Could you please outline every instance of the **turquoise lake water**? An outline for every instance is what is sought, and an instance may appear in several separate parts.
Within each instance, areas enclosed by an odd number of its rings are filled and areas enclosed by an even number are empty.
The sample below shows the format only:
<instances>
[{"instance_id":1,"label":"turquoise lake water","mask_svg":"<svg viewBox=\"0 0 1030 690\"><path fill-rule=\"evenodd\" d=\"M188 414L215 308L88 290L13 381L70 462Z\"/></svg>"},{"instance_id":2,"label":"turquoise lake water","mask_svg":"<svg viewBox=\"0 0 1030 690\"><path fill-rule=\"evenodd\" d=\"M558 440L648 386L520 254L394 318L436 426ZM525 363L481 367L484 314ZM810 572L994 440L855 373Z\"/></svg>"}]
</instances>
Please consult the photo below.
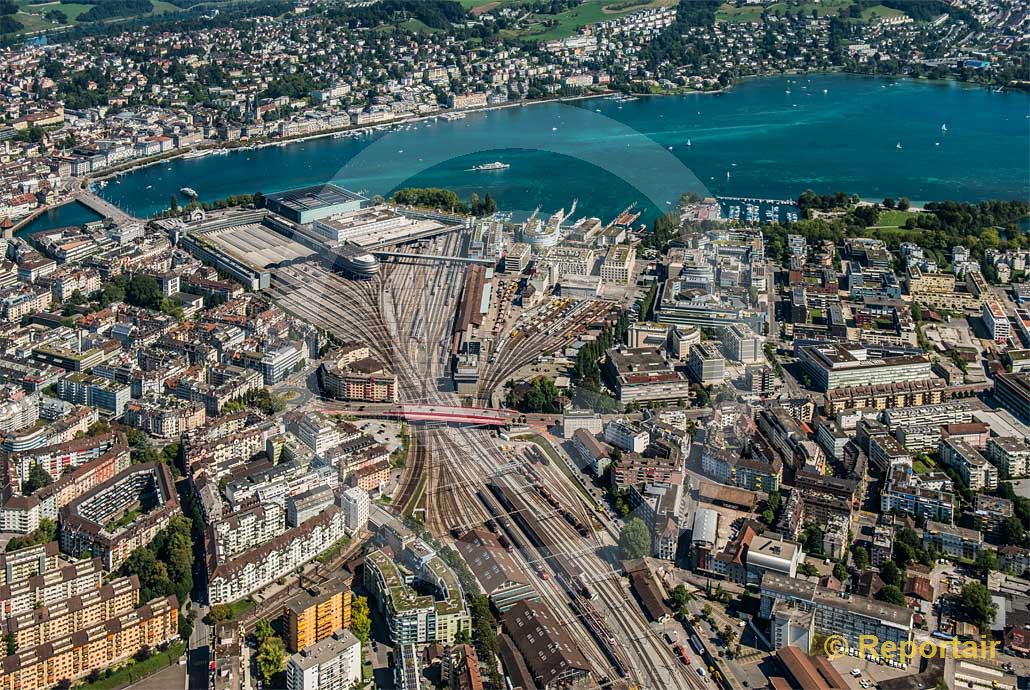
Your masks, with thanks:
<instances>
[{"instance_id":1,"label":"turquoise lake water","mask_svg":"<svg viewBox=\"0 0 1030 690\"><path fill-rule=\"evenodd\" d=\"M201 200L257 191L268 192L333 180L353 190L385 195L407 185L451 188L463 197L490 192L502 210L525 214L537 207L548 213L578 201L576 215L595 215L607 220L632 202L649 215L668 207L685 191L722 196L792 199L807 188L822 193L843 191L871 199L906 196L914 201L1030 198L1030 95L962 85L827 74L750 80L723 94L641 98L627 103L601 98L568 103L550 103L468 114L464 119L413 124L398 131L378 132L355 138L329 138L154 165L114 179L99 193L134 214L146 217L168 207L170 198L184 185L198 190ZM77 222L64 220L68 206L34 224L27 231ZM470 172L472 166L499 160L512 166L504 171Z\"/></svg>"}]
</instances>

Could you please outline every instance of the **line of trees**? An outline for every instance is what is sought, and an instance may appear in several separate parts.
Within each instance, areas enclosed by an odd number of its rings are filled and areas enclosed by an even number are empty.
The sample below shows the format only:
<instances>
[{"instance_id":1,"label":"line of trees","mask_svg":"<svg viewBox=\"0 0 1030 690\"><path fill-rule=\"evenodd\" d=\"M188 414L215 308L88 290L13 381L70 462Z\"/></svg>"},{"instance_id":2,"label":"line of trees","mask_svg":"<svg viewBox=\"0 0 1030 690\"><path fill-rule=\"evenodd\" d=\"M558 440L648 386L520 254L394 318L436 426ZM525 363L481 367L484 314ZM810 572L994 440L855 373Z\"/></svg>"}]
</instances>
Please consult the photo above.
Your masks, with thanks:
<instances>
[{"instance_id":1,"label":"line of trees","mask_svg":"<svg viewBox=\"0 0 1030 690\"><path fill-rule=\"evenodd\" d=\"M141 601L145 602L157 597L162 597L174 594L180 603L186 602L193 588L194 549L191 535L192 521L181 514L174 517L149 545L135 551L121 566L118 573L124 576L136 575L140 582Z\"/></svg>"}]
</instances>

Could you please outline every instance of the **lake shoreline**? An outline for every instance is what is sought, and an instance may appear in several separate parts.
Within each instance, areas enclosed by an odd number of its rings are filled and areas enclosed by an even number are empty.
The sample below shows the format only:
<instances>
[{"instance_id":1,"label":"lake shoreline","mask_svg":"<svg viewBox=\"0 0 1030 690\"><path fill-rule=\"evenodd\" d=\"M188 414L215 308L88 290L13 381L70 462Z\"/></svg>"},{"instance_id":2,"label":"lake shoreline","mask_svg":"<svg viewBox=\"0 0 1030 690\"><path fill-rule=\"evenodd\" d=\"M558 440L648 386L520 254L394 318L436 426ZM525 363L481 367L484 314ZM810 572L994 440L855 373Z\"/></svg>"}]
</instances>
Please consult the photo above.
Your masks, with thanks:
<instances>
[{"instance_id":1,"label":"lake shoreline","mask_svg":"<svg viewBox=\"0 0 1030 690\"><path fill-rule=\"evenodd\" d=\"M972 202L1024 197L1025 162L1018 154L1027 146L1025 95L966 88L938 89L939 82L826 72L746 79L722 91L694 92L719 98L646 98L640 93L625 102L613 91L506 103L465 111L469 116L449 123L437 113L372 125L312 133L281 141L251 142L240 157L210 155L173 165L175 157L165 156L166 166L137 164L131 175L126 172L97 193L137 216L150 217L167 208L169 195L186 186L201 190L202 199L212 201L235 195L297 188L337 179L342 165L385 137L398 137L397 145L347 169L345 186L372 196L403 187L449 188L463 198L488 192L505 211L557 210L578 197L580 212L600 216L617 213L647 190L646 215L662 211L692 183L704 187L707 196L792 200L808 188L819 193L846 192L868 202L907 196L915 207L930 201ZM498 150L511 169L486 175L469 172L470 166L493 158L458 160L463 152ZM646 149L656 145L671 152L685 168L672 167L658 176ZM580 111L599 111L596 121L573 119L577 127L562 127L563 101ZM33 224L33 230L59 224L77 214L62 212ZM561 149L548 146L549 137L560 137ZM321 143L292 147L317 138ZM497 110L493 117L472 115Z\"/></svg>"}]
</instances>

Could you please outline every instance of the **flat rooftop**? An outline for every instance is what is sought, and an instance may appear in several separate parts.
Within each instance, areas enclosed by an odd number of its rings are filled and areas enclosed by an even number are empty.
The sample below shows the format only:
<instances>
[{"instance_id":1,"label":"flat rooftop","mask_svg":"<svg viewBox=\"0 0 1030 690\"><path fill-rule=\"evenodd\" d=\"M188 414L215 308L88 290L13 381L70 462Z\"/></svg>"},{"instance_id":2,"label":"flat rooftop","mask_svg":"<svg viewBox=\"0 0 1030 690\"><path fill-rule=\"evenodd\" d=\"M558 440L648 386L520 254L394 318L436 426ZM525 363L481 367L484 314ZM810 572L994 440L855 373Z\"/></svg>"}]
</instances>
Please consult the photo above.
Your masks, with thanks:
<instances>
[{"instance_id":1,"label":"flat rooftop","mask_svg":"<svg viewBox=\"0 0 1030 690\"><path fill-rule=\"evenodd\" d=\"M333 184L325 184L284 191L265 195L266 199L272 200L283 206L299 213L355 201L364 201L365 197Z\"/></svg>"}]
</instances>

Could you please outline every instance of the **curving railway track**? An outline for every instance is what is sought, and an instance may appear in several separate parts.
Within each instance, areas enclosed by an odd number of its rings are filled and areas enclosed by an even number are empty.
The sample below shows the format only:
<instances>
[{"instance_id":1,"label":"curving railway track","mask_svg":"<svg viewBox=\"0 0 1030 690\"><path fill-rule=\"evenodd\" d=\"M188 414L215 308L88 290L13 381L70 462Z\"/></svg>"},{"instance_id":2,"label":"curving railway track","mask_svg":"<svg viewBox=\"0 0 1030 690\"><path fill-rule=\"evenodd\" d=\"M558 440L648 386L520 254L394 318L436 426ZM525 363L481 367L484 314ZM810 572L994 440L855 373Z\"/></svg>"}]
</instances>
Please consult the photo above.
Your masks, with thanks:
<instances>
[{"instance_id":1,"label":"curving railway track","mask_svg":"<svg viewBox=\"0 0 1030 690\"><path fill-rule=\"evenodd\" d=\"M600 598L601 614L629 656L629 676L642 687L698 690L698 680L683 672L669 648L654 633L602 554L612 547L611 537L605 530L592 530L583 538L532 486L545 484L564 508L589 527L594 525L593 507L556 466L531 460L525 447L505 455L492 434L476 428L414 426L406 470L392 504L406 514L423 505L429 531L446 539L449 532L483 525L497 507L485 504L478 494L489 481L497 481L522 493L557 555L588 575ZM443 268L414 263L383 263L379 277L371 281L353 282L313 264L296 264L275 271L271 293L285 309L344 340L364 343L397 374L401 400L411 402L456 404L456 395L445 383L450 332L461 291L464 269L453 264ZM607 316L614 305L597 301L563 317L523 331L517 338L506 337L494 353L496 361L482 369L480 397L488 401L508 379L543 353L559 350L592 323ZM549 566L524 533L515 532L518 547L512 555L530 577L539 596L578 643L599 677L614 678L617 674L609 658L588 631L583 608L554 577L545 580L532 575ZM457 233L415 249L430 254L454 254L459 250L462 237Z\"/></svg>"}]
</instances>

